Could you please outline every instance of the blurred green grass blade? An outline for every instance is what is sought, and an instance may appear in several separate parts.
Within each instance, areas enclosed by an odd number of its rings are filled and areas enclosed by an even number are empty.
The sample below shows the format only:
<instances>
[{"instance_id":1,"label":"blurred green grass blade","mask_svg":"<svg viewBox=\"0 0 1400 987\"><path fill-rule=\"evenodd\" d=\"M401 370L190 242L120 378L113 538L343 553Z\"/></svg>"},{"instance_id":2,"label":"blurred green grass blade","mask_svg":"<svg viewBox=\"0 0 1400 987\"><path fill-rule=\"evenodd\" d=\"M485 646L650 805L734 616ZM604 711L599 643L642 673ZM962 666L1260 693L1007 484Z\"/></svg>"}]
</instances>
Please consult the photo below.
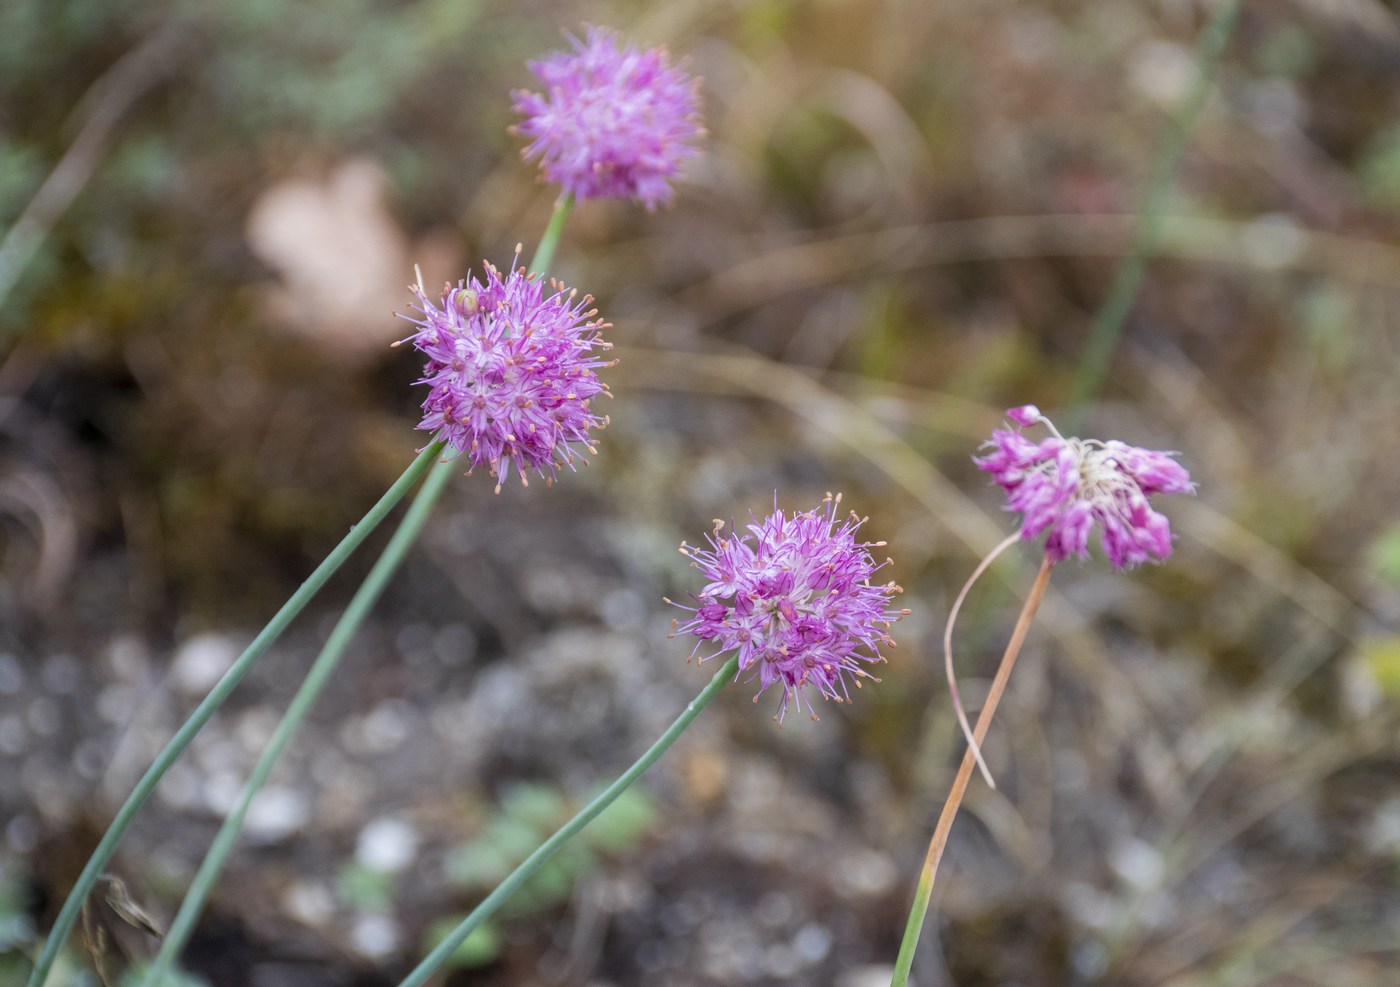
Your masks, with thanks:
<instances>
[{"instance_id":1,"label":"blurred green grass blade","mask_svg":"<svg viewBox=\"0 0 1400 987\"><path fill-rule=\"evenodd\" d=\"M117 844L163 776L226 699L292 621L441 454L445 443L436 441L427 446L382 497L334 549L253 640L167 744L131 792L113 820L67 898L27 981L27 987L42 987L81 910L84 901L116 849Z\"/></svg>"},{"instance_id":2,"label":"blurred green grass blade","mask_svg":"<svg viewBox=\"0 0 1400 987\"><path fill-rule=\"evenodd\" d=\"M342 656L417 537L438 498L457 468L453 459L437 461L385 549L343 613L253 769L234 809L229 813L211 845L148 972L147 985L159 985L188 939L218 876L241 831L249 807L337 667Z\"/></svg>"},{"instance_id":3,"label":"blurred green grass blade","mask_svg":"<svg viewBox=\"0 0 1400 987\"><path fill-rule=\"evenodd\" d=\"M1228 0L1218 7L1196 50L1196 70L1190 90L1172 120L1168 135L1157 157L1144 198L1140 221L1129 249L1117 268L1109 293L1096 316L1072 385L1065 433L1080 432L1089 406L1098 396L1128 312L1142 282L1148 257L1157 247L1163 227L1165 211L1175 177L1190 134L1211 87L1225 47L1233 31L1242 6L1241 0Z\"/></svg>"}]
</instances>

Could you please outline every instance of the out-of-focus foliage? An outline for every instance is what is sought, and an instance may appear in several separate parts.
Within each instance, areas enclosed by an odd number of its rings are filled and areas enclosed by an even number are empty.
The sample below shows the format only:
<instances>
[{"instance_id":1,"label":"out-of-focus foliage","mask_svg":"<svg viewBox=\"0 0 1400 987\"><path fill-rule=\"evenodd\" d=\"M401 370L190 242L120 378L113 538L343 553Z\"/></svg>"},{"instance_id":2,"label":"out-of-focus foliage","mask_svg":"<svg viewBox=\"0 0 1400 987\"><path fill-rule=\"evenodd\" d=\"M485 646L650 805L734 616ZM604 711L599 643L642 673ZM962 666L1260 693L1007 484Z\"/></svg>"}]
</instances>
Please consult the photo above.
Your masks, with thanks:
<instances>
[{"instance_id":1,"label":"out-of-focus foliage","mask_svg":"<svg viewBox=\"0 0 1400 987\"><path fill-rule=\"evenodd\" d=\"M495 924L486 923L473 930L443 963L443 970L466 969L487 966L499 957L503 946L501 935ZM463 914L450 916L436 921L429 929L424 938L423 951L425 955L433 950L467 917Z\"/></svg>"},{"instance_id":2,"label":"out-of-focus foliage","mask_svg":"<svg viewBox=\"0 0 1400 987\"><path fill-rule=\"evenodd\" d=\"M506 793L499 808L472 839L451 851L444 862L448 880L482 896L503 880L578 810L561 791L547 785L523 784ZM620 853L634 846L654 825L656 813L649 798L637 788L627 790L526 882L502 909L501 917L526 916L557 906L569 898L577 881L597 867L599 855ZM498 957L502 944L498 930L500 919L493 919L472 932L448 961L450 966L466 967L483 966ZM464 915L434 925L427 942L436 945L463 919Z\"/></svg>"},{"instance_id":3,"label":"out-of-focus foliage","mask_svg":"<svg viewBox=\"0 0 1400 987\"><path fill-rule=\"evenodd\" d=\"M449 854L444 866L450 879L468 889L488 891L514 870L536 847L567 822L578 809L559 790L543 785L520 785L507 794L481 833ZM529 913L555 905L567 897L575 881L594 866L598 854L621 852L643 838L654 822L655 812L648 798L638 790L627 791L524 885L508 906L508 912Z\"/></svg>"}]
</instances>

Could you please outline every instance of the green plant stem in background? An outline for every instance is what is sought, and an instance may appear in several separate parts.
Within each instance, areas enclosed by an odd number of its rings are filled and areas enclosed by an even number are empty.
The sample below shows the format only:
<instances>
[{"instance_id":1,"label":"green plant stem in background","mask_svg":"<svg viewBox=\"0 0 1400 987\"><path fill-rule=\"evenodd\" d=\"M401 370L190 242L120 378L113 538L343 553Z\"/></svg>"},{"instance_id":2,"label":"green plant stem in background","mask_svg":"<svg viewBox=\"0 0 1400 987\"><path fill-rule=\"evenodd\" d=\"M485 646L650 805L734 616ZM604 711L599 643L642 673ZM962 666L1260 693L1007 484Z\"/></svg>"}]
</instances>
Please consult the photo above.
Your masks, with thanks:
<instances>
[{"instance_id":1,"label":"green plant stem in background","mask_svg":"<svg viewBox=\"0 0 1400 987\"><path fill-rule=\"evenodd\" d=\"M1141 218L1128 252L1118 266L1107 297L1097 314L1071 388L1066 435L1081 431L1088 406L1098 396L1127 314L1141 284L1148 255L1155 250L1160 238L1171 188L1190 133L1209 92L1224 49L1236 23L1243 0L1227 0L1218 6L1197 47L1196 71L1190 90L1172 120L1168 136L1156 159L1141 211Z\"/></svg>"},{"instance_id":2,"label":"green plant stem in background","mask_svg":"<svg viewBox=\"0 0 1400 987\"><path fill-rule=\"evenodd\" d=\"M939 817L920 876L898 956L891 987L906 987L927 911L936 873L955 819L977 760L974 745L969 745ZM1031 624L1045 593L1054 564L1046 555L1002 657L985 703L979 714L974 733L975 746L982 744Z\"/></svg>"},{"instance_id":3,"label":"green plant stem in background","mask_svg":"<svg viewBox=\"0 0 1400 987\"><path fill-rule=\"evenodd\" d=\"M185 943L223 865L238 836L249 807L338 664L348 646L416 538L443 489L456 470L454 459L439 461L428 476L393 537L340 618L272 736L244 786L237 803L223 823L199 869L143 983L150 985L161 984L176 956Z\"/></svg>"},{"instance_id":4,"label":"green plant stem in background","mask_svg":"<svg viewBox=\"0 0 1400 987\"><path fill-rule=\"evenodd\" d=\"M477 927L486 920L565 844L614 801L663 754L727 683L738 674L738 655L727 660L707 685L654 744L603 792L539 847L490 893L460 924L455 927L401 983L398 987L421 987L441 964L445 962Z\"/></svg>"},{"instance_id":5,"label":"green plant stem in background","mask_svg":"<svg viewBox=\"0 0 1400 987\"><path fill-rule=\"evenodd\" d=\"M574 194L566 191L557 201L554 207L548 224L535 253L530 262L529 271L544 274L552 264L553 257L565 223L572 210L575 200Z\"/></svg>"},{"instance_id":6,"label":"green plant stem in background","mask_svg":"<svg viewBox=\"0 0 1400 987\"><path fill-rule=\"evenodd\" d=\"M44 983L87 897L134 818L167 771L231 693L285 629L440 455L445 443L436 440L425 449L287 601L217 683L155 759L120 808L68 896L28 979L28 987L39 987Z\"/></svg>"},{"instance_id":7,"label":"green plant stem in background","mask_svg":"<svg viewBox=\"0 0 1400 987\"><path fill-rule=\"evenodd\" d=\"M160 985L187 940L224 863L238 837L251 804L342 657L345 650L409 549L455 468L450 460L437 463L385 550L346 609L292 701L248 779L236 805L225 820L203 860L154 961L147 971L143 984ZM574 202L572 195L561 197L531 262L532 269L542 273L552 259L565 222ZM438 439L420 458L426 467L428 450L439 454L445 444Z\"/></svg>"}]
</instances>

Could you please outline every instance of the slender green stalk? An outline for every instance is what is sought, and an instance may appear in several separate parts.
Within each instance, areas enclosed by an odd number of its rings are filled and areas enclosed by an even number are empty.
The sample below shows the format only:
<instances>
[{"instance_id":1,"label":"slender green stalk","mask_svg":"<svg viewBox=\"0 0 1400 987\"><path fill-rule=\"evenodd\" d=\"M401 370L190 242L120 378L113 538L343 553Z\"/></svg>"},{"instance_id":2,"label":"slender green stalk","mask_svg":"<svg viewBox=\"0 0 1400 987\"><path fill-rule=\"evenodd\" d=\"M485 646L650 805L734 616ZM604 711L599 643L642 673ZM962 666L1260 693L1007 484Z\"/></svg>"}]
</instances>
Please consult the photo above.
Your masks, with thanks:
<instances>
[{"instance_id":1,"label":"slender green stalk","mask_svg":"<svg viewBox=\"0 0 1400 987\"><path fill-rule=\"evenodd\" d=\"M120 808L68 896L27 981L28 987L42 987L90 892L137 813L168 770L230 694L299 613L415 483L441 453L445 443L436 440L424 450L287 601L239 657L161 751Z\"/></svg>"},{"instance_id":2,"label":"slender green stalk","mask_svg":"<svg viewBox=\"0 0 1400 987\"><path fill-rule=\"evenodd\" d=\"M177 954L185 943L225 861L237 838L250 805L335 669L349 644L413 543L446 484L457 468L453 460L439 461L428 476L399 527L334 628L251 773L237 803L224 822L207 853L143 983L149 985L161 984Z\"/></svg>"},{"instance_id":3,"label":"slender green stalk","mask_svg":"<svg viewBox=\"0 0 1400 987\"><path fill-rule=\"evenodd\" d=\"M548 224L529 266L530 271L544 274L550 267L564 226L575 202L575 195L571 192L566 192L557 200Z\"/></svg>"},{"instance_id":4,"label":"slender green stalk","mask_svg":"<svg viewBox=\"0 0 1400 987\"><path fill-rule=\"evenodd\" d=\"M348 606L299 689L249 777L235 807L226 818L207 853L143 983L159 984L187 939L240 832L251 803L336 668L346 648L415 539L452 472L450 462L441 462L431 474L384 552ZM532 270L543 272L549 266L574 200L571 194L560 198L531 263ZM429 447L433 455L440 453L444 445L440 440ZM423 469L432 457L424 454Z\"/></svg>"},{"instance_id":5,"label":"slender green stalk","mask_svg":"<svg viewBox=\"0 0 1400 987\"><path fill-rule=\"evenodd\" d=\"M565 844L618 797L660 757L738 671L738 655L725 662L708 684L656 742L614 782L536 850L488 895L459 925L455 927L401 983L398 987L421 987L440 965L449 958L473 930L492 915L527 880Z\"/></svg>"},{"instance_id":6,"label":"slender green stalk","mask_svg":"<svg viewBox=\"0 0 1400 987\"><path fill-rule=\"evenodd\" d=\"M1099 395L1114 348L1130 307L1143 279L1147 259L1159 242L1171 188L1190 133L1209 92L1224 49L1236 23L1243 0L1225 0L1217 8L1198 45L1196 56L1196 71L1190 90L1173 118L1163 148L1159 151L1143 202L1140 221L1127 254L1120 263L1106 299L1097 314L1072 384L1067 432L1079 432L1089 404Z\"/></svg>"},{"instance_id":7,"label":"slender green stalk","mask_svg":"<svg viewBox=\"0 0 1400 987\"><path fill-rule=\"evenodd\" d=\"M926 915L937 869L977 760L974 751L983 742L1035 614L1044 596L1054 563L1046 556L1043 562L1005 650L985 703L979 714L974 733L974 741L966 751L935 828L920 876L898 956L891 987L906 987L916 949Z\"/></svg>"}]
</instances>

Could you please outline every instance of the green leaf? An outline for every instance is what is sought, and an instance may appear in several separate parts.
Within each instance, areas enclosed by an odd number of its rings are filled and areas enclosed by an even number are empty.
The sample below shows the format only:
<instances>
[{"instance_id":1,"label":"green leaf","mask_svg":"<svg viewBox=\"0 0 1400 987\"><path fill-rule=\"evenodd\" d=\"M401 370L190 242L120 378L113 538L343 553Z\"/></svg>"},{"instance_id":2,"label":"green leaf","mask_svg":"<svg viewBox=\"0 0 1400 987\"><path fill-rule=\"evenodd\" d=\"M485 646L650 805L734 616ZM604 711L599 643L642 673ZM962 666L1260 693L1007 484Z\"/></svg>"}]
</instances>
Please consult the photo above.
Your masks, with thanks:
<instances>
[{"instance_id":1,"label":"green leaf","mask_svg":"<svg viewBox=\"0 0 1400 987\"><path fill-rule=\"evenodd\" d=\"M1376 577L1395 586L1400 586L1400 522L1394 522L1370 545L1369 560L1372 571Z\"/></svg>"},{"instance_id":2,"label":"green leaf","mask_svg":"<svg viewBox=\"0 0 1400 987\"><path fill-rule=\"evenodd\" d=\"M442 964L449 969L467 969L485 966L496 960L501 952L502 943L500 935L494 925L488 922L476 927ZM430 952L440 943L465 919L466 915L456 915L439 920L432 925L425 936L424 952Z\"/></svg>"},{"instance_id":3,"label":"green leaf","mask_svg":"<svg viewBox=\"0 0 1400 987\"><path fill-rule=\"evenodd\" d=\"M523 784L512 788L503 801L501 814L515 825L532 827L542 834L547 834L562 825L571 814L567 799L557 787L540 784Z\"/></svg>"},{"instance_id":4,"label":"green leaf","mask_svg":"<svg viewBox=\"0 0 1400 987\"><path fill-rule=\"evenodd\" d=\"M393 907L395 894L392 874L370 868L358 863L352 862L345 865L340 871L338 885L338 894L342 902L363 911L374 912L387 912Z\"/></svg>"},{"instance_id":5,"label":"green leaf","mask_svg":"<svg viewBox=\"0 0 1400 987\"><path fill-rule=\"evenodd\" d=\"M606 853L619 853L632 845L655 825L657 814L654 804L646 794L634 788L626 791L610 806L601 813L583 834L591 845Z\"/></svg>"}]
</instances>

